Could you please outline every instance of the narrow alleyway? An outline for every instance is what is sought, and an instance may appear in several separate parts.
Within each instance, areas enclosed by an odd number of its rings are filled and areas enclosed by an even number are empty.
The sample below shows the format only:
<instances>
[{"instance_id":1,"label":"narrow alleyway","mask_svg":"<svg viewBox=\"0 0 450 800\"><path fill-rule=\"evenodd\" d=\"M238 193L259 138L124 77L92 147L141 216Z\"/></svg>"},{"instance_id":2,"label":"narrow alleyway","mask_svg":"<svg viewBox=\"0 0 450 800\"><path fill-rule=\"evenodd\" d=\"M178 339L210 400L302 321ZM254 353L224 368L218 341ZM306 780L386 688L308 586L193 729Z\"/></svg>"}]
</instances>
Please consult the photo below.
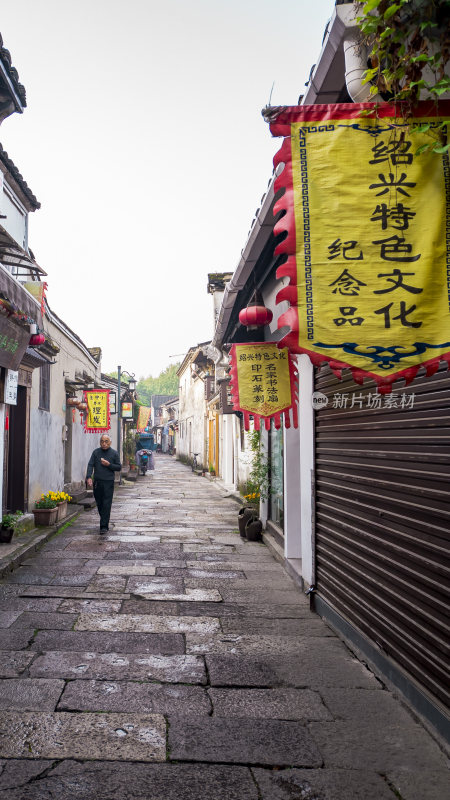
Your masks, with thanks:
<instances>
[{"instance_id":1,"label":"narrow alleyway","mask_svg":"<svg viewBox=\"0 0 450 800\"><path fill-rule=\"evenodd\" d=\"M307 600L263 545L242 541L237 532L237 504L217 487L168 456L158 456L155 472L116 492L110 533L99 537L97 512L83 514L1 582L0 800L353 800L442 800L450 795L446 758L430 735L310 609Z\"/></svg>"}]
</instances>

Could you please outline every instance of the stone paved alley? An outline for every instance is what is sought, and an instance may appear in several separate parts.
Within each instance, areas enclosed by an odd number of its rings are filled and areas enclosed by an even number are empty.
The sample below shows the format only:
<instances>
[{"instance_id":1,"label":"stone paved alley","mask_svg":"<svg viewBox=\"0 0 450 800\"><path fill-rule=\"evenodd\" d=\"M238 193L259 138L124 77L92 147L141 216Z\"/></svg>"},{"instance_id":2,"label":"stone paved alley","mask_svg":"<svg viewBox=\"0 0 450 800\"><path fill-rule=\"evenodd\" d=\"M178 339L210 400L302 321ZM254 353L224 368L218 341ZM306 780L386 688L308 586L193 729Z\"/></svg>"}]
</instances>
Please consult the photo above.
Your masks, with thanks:
<instances>
[{"instance_id":1,"label":"stone paved alley","mask_svg":"<svg viewBox=\"0 0 450 800\"><path fill-rule=\"evenodd\" d=\"M1 705L0 800L300 800L443 800L450 795L446 758L433 738L310 609L307 600L264 545L242 541L237 532L237 504L219 488L168 456L157 457L156 471L116 491L110 534L99 537L97 512L84 513L2 580L0 620L2 641L0 701Z\"/></svg>"}]
</instances>

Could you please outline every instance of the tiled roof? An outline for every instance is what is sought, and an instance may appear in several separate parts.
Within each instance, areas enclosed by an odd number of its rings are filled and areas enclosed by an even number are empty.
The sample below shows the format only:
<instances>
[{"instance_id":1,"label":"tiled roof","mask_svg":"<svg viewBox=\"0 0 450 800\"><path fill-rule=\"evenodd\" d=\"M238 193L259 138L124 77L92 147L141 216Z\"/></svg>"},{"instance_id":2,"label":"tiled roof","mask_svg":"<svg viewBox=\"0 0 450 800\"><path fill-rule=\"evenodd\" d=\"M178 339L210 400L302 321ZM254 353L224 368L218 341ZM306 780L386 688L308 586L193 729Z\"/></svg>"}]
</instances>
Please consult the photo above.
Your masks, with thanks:
<instances>
[{"instance_id":1,"label":"tiled roof","mask_svg":"<svg viewBox=\"0 0 450 800\"><path fill-rule=\"evenodd\" d=\"M174 400L178 396L170 395L158 395L156 394L151 396L151 404L153 408L159 408L163 404L168 401Z\"/></svg>"},{"instance_id":2,"label":"tiled roof","mask_svg":"<svg viewBox=\"0 0 450 800\"><path fill-rule=\"evenodd\" d=\"M10 53L3 45L3 40L0 33L0 59L13 85L14 89L19 97L23 107L26 107L26 91L24 86L19 81L19 76L17 70L12 65L12 61Z\"/></svg>"},{"instance_id":3,"label":"tiled roof","mask_svg":"<svg viewBox=\"0 0 450 800\"><path fill-rule=\"evenodd\" d=\"M7 152L3 148L0 143L0 160L7 169L12 177L16 182L33 207L33 209L39 209L41 205L29 187L18 169L9 157Z\"/></svg>"},{"instance_id":4,"label":"tiled roof","mask_svg":"<svg viewBox=\"0 0 450 800\"><path fill-rule=\"evenodd\" d=\"M99 363L101 359L102 353L102 351L100 347L90 347L92 348L87 348L94 359L95 360Z\"/></svg>"}]
</instances>

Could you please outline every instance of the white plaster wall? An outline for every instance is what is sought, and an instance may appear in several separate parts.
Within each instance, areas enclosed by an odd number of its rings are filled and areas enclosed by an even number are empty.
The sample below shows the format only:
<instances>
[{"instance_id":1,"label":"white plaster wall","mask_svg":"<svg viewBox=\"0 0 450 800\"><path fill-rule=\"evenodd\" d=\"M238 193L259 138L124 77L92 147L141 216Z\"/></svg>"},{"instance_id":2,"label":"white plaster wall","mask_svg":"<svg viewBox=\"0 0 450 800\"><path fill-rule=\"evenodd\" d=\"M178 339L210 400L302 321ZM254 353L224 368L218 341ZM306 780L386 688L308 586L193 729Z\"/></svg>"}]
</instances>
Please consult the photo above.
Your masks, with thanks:
<instances>
[{"instance_id":1,"label":"white plaster wall","mask_svg":"<svg viewBox=\"0 0 450 800\"><path fill-rule=\"evenodd\" d=\"M314 411L312 405L312 398L314 379L313 367L307 355L299 355L298 359L299 379L299 423L300 445L300 516L301 538L302 577L310 585L314 583L313 547L313 520L314 506L313 487L314 465Z\"/></svg>"},{"instance_id":2,"label":"white plaster wall","mask_svg":"<svg viewBox=\"0 0 450 800\"><path fill-rule=\"evenodd\" d=\"M234 421L233 425L234 429L234 435L236 459L236 473L235 482L236 488L245 483L250 472L251 466L251 453L247 439L247 433L244 434L245 438L245 445L244 449L241 448L240 425L239 417L234 416ZM250 428L253 423L250 421Z\"/></svg>"},{"instance_id":3,"label":"white plaster wall","mask_svg":"<svg viewBox=\"0 0 450 800\"><path fill-rule=\"evenodd\" d=\"M22 248L25 246L26 218L27 212L18 199L13 203L10 196L11 190L6 193L6 185L3 174L1 174L0 201L0 212L7 217L2 220L2 224L5 229Z\"/></svg>"},{"instance_id":4,"label":"white plaster wall","mask_svg":"<svg viewBox=\"0 0 450 800\"><path fill-rule=\"evenodd\" d=\"M79 422L77 413L77 423L73 425L72 434L72 483L84 482L86 473L87 464L91 455L92 451L100 446L100 440L101 434L97 433L84 433L84 427Z\"/></svg>"},{"instance_id":5,"label":"white plaster wall","mask_svg":"<svg viewBox=\"0 0 450 800\"><path fill-rule=\"evenodd\" d=\"M289 284L289 278L276 279L275 275L271 275L262 288L262 293L265 305L272 311L273 315L272 321L266 329L266 334L265 339L268 341L275 341L281 338L278 328L278 318L289 309L289 304L286 300L276 305L276 297L279 291L285 286Z\"/></svg>"},{"instance_id":6,"label":"white plaster wall","mask_svg":"<svg viewBox=\"0 0 450 800\"><path fill-rule=\"evenodd\" d=\"M313 573L312 524L313 507L311 478L314 467L314 440L313 411L311 401L313 386L313 369L308 357L304 355L298 357L300 396L298 429L290 428L284 430L284 506L285 558L303 558L302 568L305 572L303 576L309 584ZM275 275L270 275L262 290L265 305L273 311L273 319L266 331L266 340L278 341L288 329L278 330L278 318L290 307L287 301L276 304L276 295L283 287L289 284L289 278L276 279Z\"/></svg>"},{"instance_id":7,"label":"white plaster wall","mask_svg":"<svg viewBox=\"0 0 450 800\"><path fill-rule=\"evenodd\" d=\"M1 471L0 475L3 476L4 452L4 441L5 419L5 405L2 403L0 403L0 465ZM0 514L3 508L3 480L0 480Z\"/></svg>"},{"instance_id":8,"label":"white plaster wall","mask_svg":"<svg viewBox=\"0 0 450 800\"><path fill-rule=\"evenodd\" d=\"M117 450L118 439L117 432L117 413L111 415L110 420L111 427L108 433L111 439L111 444L112 448Z\"/></svg>"},{"instance_id":9,"label":"white plaster wall","mask_svg":"<svg viewBox=\"0 0 450 800\"><path fill-rule=\"evenodd\" d=\"M206 453L205 454L206 442L205 420L206 410L204 391L204 383L199 377L193 384L192 400L193 398L193 422L192 453L195 452L199 454L198 459L204 467L208 468Z\"/></svg>"},{"instance_id":10,"label":"white plaster wall","mask_svg":"<svg viewBox=\"0 0 450 800\"><path fill-rule=\"evenodd\" d=\"M178 445L177 450L177 455L186 456L187 458L188 452L187 418L187 407L188 409L187 395L188 371L184 371L179 377L179 420L180 424Z\"/></svg>"},{"instance_id":11,"label":"white plaster wall","mask_svg":"<svg viewBox=\"0 0 450 800\"><path fill-rule=\"evenodd\" d=\"M221 475L222 479L226 485L231 487L236 488L235 462L235 453L237 445L234 421L238 418L233 414L225 414L220 416L221 426L221 444L220 448L221 462Z\"/></svg>"},{"instance_id":12,"label":"white plaster wall","mask_svg":"<svg viewBox=\"0 0 450 800\"><path fill-rule=\"evenodd\" d=\"M65 444L63 440L63 427L65 423L65 414L55 414L33 407L30 412L30 450L29 483L29 503L31 509L33 503L41 494L51 490L58 491L64 489ZM84 429L79 422L79 415L77 411L77 420L72 427L72 483L84 484L86 469L88 461L93 449L99 446L100 433L84 433Z\"/></svg>"},{"instance_id":13,"label":"white plaster wall","mask_svg":"<svg viewBox=\"0 0 450 800\"><path fill-rule=\"evenodd\" d=\"M269 505L268 498L264 500L260 500L260 517L264 526L266 525L268 517ZM268 455L268 433L263 426L263 423L261 423L261 445L260 445L262 453L267 457Z\"/></svg>"},{"instance_id":14,"label":"white plaster wall","mask_svg":"<svg viewBox=\"0 0 450 800\"><path fill-rule=\"evenodd\" d=\"M182 425L182 436L180 431L178 442L177 454L191 459L194 452L199 453L198 460L203 466L208 467L205 449L206 445L205 424L206 406L204 392L204 381L198 377L194 379L191 374L190 365L186 369L180 376L180 403L179 420ZM191 436L188 435L191 429Z\"/></svg>"},{"instance_id":15,"label":"white plaster wall","mask_svg":"<svg viewBox=\"0 0 450 800\"><path fill-rule=\"evenodd\" d=\"M85 352L83 348L50 319L46 318L46 328L52 339L61 348L54 358L55 362L50 368L50 411L39 409L40 369L33 370L31 394L30 423L29 499L30 508L42 492L62 490L64 486L65 443L63 439L63 429L66 424L66 401L65 378L75 379L77 373L87 372L97 384L100 384L101 367ZM80 413L75 410L75 422L70 422L72 429L72 465L71 484L83 485L88 460L93 449L99 446L100 434L84 434L84 428L80 423ZM77 395L81 400L81 391Z\"/></svg>"},{"instance_id":16,"label":"white plaster wall","mask_svg":"<svg viewBox=\"0 0 450 800\"><path fill-rule=\"evenodd\" d=\"M301 485L300 470L300 434L299 429L292 428L284 428L284 512L285 558L302 558L301 531L301 498L300 489Z\"/></svg>"},{"instance_id":17,"label":"white plaster wall","mask_svg":"<svg viewBox=\"0 0 450 800\"><path fill-rule=\"evenodd\" d=\"M30 415L30 450L29 473L29 507L32 508L35 500L42 494L50 490L58 491L63 489L64 481L64 449L62 434L64 419L58 415L43 411L37 408L31 408Z\"/></svg>"}]
</instances>

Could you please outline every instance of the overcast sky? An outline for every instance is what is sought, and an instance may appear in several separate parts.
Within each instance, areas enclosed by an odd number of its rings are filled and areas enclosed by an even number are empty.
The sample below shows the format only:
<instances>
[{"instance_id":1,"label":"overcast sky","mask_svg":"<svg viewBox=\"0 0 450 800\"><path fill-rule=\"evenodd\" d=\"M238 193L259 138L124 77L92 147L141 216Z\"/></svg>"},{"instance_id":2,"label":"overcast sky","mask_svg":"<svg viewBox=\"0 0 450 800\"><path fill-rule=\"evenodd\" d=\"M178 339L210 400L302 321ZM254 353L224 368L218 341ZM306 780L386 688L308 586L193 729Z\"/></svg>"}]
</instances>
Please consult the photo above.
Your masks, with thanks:
<instances>
[{"instance_id":1,"label":"overcast sky","mask_svg":"<svg viewBox=\"0 0 450 800\"><path fill-rule=\"evenodd\" d=\"M0 31L28 95L24 115L14 114L1 125L0 141L43 206L31 215L29 243L38 262L47 272L49 306L89 345L103 348L102 371L116 370L118 364L139 377L157 374L195 344L213 337L212 297L206 293L208 272L235 270L253 218L272 173L272 159L281 142L272 139L260 113L271 97L272 105L295 105L320 51L324 28L335 7L332 0L124 0L18 0L2 6Z\"/></svg>"}]
</instances>

